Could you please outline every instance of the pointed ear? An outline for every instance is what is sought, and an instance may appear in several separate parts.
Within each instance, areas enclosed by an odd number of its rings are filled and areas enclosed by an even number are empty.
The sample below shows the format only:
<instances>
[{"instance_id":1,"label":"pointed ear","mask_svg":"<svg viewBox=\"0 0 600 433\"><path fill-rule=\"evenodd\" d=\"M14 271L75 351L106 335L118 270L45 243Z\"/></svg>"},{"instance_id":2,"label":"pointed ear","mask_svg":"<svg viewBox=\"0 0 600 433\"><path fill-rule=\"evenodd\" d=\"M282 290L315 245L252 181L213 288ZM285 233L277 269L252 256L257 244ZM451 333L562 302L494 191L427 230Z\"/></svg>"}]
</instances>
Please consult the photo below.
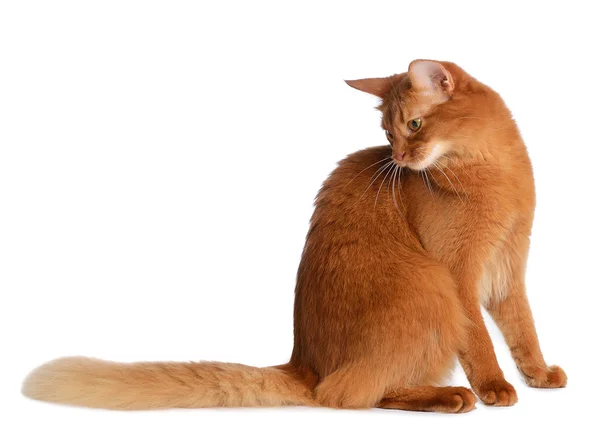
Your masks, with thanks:
<instances>
[{"instance_id":1,"label":"pointed ear","mask_svg":"<svg viewBox=\"0 0 600 433\"><path fill-rule=\"evenodd\" d=\"M413 87L426 92L443 92L450 96L454 88L454 82L451 74L438 62L427 60L414 60L409 66L409 78Z\"/></svg>"},{"instance_id":2,"label":"pointed ear","mask_svg":"<svg viewBox=\"0 0 600 433\"><path fill-rule=\"evenodd\" d=\"M391 77L386 77L384 78L372 78L353 80L344 80L348 85L358 90L383 98L389 91L393 85L393 81Z\"/></svg>"}]
</instances>

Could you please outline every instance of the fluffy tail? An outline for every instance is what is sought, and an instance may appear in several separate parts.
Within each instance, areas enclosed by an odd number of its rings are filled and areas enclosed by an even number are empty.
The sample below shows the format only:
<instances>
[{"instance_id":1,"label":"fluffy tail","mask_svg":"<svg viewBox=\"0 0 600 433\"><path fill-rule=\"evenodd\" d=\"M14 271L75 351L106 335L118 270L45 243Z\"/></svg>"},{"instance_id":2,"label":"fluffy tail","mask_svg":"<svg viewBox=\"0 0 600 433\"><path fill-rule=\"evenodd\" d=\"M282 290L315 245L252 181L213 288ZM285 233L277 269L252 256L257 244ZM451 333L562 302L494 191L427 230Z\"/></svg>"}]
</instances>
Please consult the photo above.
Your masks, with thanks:
<instances>
[{"instance_id":1,"label":"fluffy tail","mask_svg":"<svg viewBox=\"0 0 600 433\"><path fill-rule=\"evenodd\" d=\"M289 364L276 367L259 368L236 364L211 362L189 363L117 363L81 357L57 359L41 366L29 374L23 385L22 394L34 399L64 404L100 408L127 410L174 408L227 407L245 407L299 405L315 406L311 389Z\"/></svg>"}]
</instances>

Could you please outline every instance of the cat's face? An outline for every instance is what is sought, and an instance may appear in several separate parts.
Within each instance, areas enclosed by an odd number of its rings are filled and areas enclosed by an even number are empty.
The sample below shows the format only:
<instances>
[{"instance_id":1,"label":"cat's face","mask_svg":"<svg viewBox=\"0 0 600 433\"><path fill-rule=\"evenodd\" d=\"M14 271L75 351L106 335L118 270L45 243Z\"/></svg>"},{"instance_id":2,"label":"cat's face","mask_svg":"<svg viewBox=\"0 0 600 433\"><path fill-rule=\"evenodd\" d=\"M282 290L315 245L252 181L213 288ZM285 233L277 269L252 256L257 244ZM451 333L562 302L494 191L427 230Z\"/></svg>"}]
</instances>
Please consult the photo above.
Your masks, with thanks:
<instances>
[{"instance_id":1,"label":"cat's face","mask_svg":"<svg viewBox=\"0 0 600 433\"><path fill-rule=\"evenodd\" d=\"M460 144L465 141L460 139L461 127L465 125L464 119L471 118L472 106L469 102L469 97L457 91L457 85L467 77L466 73L452 63L423 60L416 60L410 64L408 72L389 77L347 81L350 86L383 98L379 108L382 112L382 127L391 146L391 155L396 165L416 170L424 170L440 161L446 155L465 155L473 151Z\"/></svg>"}]
</instances>

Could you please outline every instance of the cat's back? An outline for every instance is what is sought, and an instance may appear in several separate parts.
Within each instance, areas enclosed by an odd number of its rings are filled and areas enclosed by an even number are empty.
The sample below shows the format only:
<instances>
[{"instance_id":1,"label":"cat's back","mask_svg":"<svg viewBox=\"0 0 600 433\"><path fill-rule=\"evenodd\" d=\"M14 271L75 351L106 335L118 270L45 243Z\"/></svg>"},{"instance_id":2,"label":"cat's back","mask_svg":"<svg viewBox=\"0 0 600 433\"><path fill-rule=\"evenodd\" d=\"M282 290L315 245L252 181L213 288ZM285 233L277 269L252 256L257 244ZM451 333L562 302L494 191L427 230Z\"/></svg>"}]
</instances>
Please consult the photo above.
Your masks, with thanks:
<instances>
[{"instance_id":1,"label":"cat's back","mask_svg":"<svg viewBox=\"0 0 600 433\"><path fill-rule=\"evenodd\" d=\"M357 218L372 217L374 201L379 188L384 180L390 182L397 167L393 163L389 146L377 146L368 148L352 153L338 163L336 167L324 182L315 200L315 212L310 223L314 223L323 217L331 223L334 219L340 222L347 221Z\"/></svg>"}]
</instances>

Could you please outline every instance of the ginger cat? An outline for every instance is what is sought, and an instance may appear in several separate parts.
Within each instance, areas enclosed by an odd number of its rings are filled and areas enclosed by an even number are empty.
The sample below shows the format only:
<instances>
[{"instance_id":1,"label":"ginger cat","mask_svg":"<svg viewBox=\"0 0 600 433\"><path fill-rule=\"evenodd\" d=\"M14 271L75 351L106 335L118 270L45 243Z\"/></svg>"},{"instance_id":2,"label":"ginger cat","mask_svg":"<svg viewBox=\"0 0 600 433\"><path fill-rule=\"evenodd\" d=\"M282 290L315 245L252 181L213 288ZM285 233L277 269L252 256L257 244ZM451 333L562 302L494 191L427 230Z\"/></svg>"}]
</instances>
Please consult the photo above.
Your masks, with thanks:
<instances>
[{"instance_id":1,"label":"ginger cat","mask_svg":"<svg viewBox=\"0 0 600 433\"><path fill-rule=\"evenodd\" d=\"M66 404L115 409L146 409L186 407L309 405L339 408L381 408L464 413L473 409L477 398L468 388L438 386L449 374L457 354L475 393L486 405L511 406L518 400L514 387L506 381L496 359L479 307L482 303L501 328L518 368L529 386L544 388L565 387L568 378L560 367L547 365L540 350L525 290L525 271L535 200L531 163L515 122L499 95L452 63L418 60L411 63L407 72L389 77L347 81L350 86L381 98L382 126L391 145L364 149L345 158L325 182L318 196L298 273L294 315L294 349L289 364L264 368L217 362L120 364L85 358L61 358L33 370L23 385L23 393L32 398Z\"/></svg>"}]
</instances>

